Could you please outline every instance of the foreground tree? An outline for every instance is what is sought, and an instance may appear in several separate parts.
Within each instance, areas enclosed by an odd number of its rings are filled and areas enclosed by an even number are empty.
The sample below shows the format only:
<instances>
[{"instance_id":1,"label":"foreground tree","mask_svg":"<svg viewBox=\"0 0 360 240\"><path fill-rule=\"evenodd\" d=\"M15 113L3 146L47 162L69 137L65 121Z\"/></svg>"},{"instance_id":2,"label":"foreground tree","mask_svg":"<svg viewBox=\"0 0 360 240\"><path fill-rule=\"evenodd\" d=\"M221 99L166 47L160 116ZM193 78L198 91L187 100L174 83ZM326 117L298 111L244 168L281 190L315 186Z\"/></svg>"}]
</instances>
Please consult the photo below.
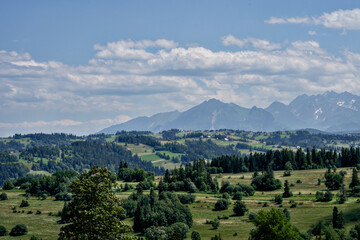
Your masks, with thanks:
<instances>
[{"instance_id":1,"label":"foreground tree","mask_svg":"<svg viewBox=\"0 0 360 240\"><path fill-rule=\"evenodd\" d=\"M97 167L92 167L90 171L81 175L79 180L74 181L70 186L71 191L73 195L73 201L68 204L68 210L70 214L68 220L69 224L61 228L61 231L59 235L59 240L68 239L133 239L125 233L131 232L131 227L120 221L124 216L124 210L120 205L120 201L111 190L112 178L111 173L105 168L101 168Z\"/></svg>"},{"instance_id":2,"label":"foreground tree","mask_svg":"<svg viewBox=\"0 0 360 240\"><path fill-rule=\"evenodd\" d=\"M265 211L263 210L259 211L254 223L256 227L250 233L250 240L264 240L268 239L277 240L290 240L288 239L297 240L301 240L303 239L300 234L297 228L293 226L283 213L279 210L273 208L269 211Z\"/></svg>"}]
</instances>

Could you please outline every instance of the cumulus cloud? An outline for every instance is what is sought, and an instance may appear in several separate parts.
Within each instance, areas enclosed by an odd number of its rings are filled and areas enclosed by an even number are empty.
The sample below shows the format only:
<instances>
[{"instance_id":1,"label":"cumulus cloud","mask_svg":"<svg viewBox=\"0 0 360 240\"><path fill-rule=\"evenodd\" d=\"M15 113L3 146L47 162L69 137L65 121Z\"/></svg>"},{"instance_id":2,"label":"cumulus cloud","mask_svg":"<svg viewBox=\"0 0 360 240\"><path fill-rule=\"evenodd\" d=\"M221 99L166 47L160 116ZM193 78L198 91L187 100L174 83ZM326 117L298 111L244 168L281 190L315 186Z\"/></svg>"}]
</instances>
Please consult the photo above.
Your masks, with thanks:
<instances>
[{"instance_id":1,"label":"cumulus cloud","mask_svg":"<svg viewBox=\"0 0 360 240\"><path fill-rule=\"evenodd\" d=\"M51 132L58 131L82 134L95 132L104 127L127 120L131 117L151 115L155 113L176 110L184 110L212 97L228 102L233 102L246 107L265 107L275 100L287 103L299 94L305 93L310 94L320 93L328 90L360 92L360 58L358 53L347 51L341 56L335 56L324 50L317 41L295 41L285 45L276 44L253 38L239 39L229 34L222 39L223 44L227 46L233 45L243 48L250 46L252 50L242 49L235 51L214 51L200 46L180 47L174 41L161 39L154 41L133 41L129 40L95 46L97 52L87 65L71 66L58 62L38 62L27 53L0 51L0 114L0 136L9 135L18 132Z\"/></svg>"},{"instance_id":2,"label":"cumulus cloud","mask_svg":"<svg viewBox=\"0 0 360 240\"><path fill-rule=\"evenodd\" d=\"M227 46L234 45L240 47L245 47L249 45L256 49L269 50L273 50L282 48L281 47L281 45L279 44L270 43L269 41L260 39L253 38L239 39L231 35L226 35L228 36L223 37L222 41L223 45Z\"/></svg>"},{"instance_id":3,"label":"cumulus cloud","mask_svg":"<svg viewBox=\"0 0 360 240\"><path fill-rule=\"evenodd\" d=\"M321 25L327 28L339 29L350 30L360 30L360 11L359 7L354 9L346 10L339 9L330 13L325 13L318 17L312 16L314 17L295 17L285 18L271 17L270 19L265 21L265 23L272 24L302 24Z\"/></svg>"}]
</instances>

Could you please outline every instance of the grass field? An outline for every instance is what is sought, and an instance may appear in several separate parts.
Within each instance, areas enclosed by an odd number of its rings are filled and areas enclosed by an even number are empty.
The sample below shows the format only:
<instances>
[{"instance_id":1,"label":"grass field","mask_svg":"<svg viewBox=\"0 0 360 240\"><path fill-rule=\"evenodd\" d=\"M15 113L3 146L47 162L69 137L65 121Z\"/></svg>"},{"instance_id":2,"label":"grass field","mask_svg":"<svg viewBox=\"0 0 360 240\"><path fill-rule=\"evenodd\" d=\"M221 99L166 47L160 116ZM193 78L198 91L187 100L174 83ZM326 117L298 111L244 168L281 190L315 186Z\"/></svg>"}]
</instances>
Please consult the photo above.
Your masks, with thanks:
<instances>
[{"instance_id":1,"label":"grass field","mask_svg":"<svg viewBox=\"0 0 360 240\"><path fill-rule=\"evenodd\" d=\"M360 203L356 202L357 198L350 198L343 204L338 204L336 196L330 203L325 203L315 202L315 193L326 189L325 184L317 185L317 178L323 179L325 169L294 171L290 177L282 177L283 171L276 171L274 176L283 182L287 179L292 185L291 190L295 196L284 199L282 206L276 205L273 201L275 194L282 194L282 189L269 192L256 192L254 196L242 198L249 210L248 214L242 217L234 217L232 211L234 200L228 210L220 211L213 211L215 203L221 195L217 194L196 193L196 202L188 205L193 215L194 224L191 231L195 230L200 232L202 239L209 239L216 234L220 233L223 239L248 239L249 232L253 228L253 224L249 221L248 216L250 212L257 212L261 210L268 210L272 207L281 209L288 208L291 214L291 221L301 232L305 232L320 220L331 220L333 207L336 206L344 213L346 221L346 230L348 231L354 224L360 220ZM0 201L0 225L3 225L10 231L13 226L20 223L26 224L29 230L28 236L23 237L0 237L0 239L29 239L31 235L35 235L43 239L57 239L57 235L61 226L55 222L60 219L59 217L49 216L49 212L56 213L62 209L64 203L55 201L51 198L42 201L32 197L29 200L31 206L24 208L19 208L21 200L25 199L23 190L12 190L10 191L3 191L8 194L9 200L4 201ZM250 184L252 173L246 173L242 174L223 174L219 181L228 181L234 184L239 183ZM206 220L212 220L218 216L224 215L230 216L225 220L220 220L220 226L217 230L213 230L210 224L205 224ZM351 178L351 169L337 169L348 171L344 182L347 187ZM118 197L123 199L128 197L132 191L127 192L117 193ZM290 208L290 199L298 203L297 208ZM24 211L24 213L13 213L12 208L17 205L17 211ZM41 215L35 215L37 210L42 211ZM127 223L131 224L133 219L126 219ZM263 207L264 202L268 203L269 207ZM31 210L34 214L26 214ZM298 179L302 183L296 183ZM136 183L129 183L135 186ZM338 190L332 193L337 194ZM125 184L120 181L119 184Z\"/></svg>"}]
</instances>

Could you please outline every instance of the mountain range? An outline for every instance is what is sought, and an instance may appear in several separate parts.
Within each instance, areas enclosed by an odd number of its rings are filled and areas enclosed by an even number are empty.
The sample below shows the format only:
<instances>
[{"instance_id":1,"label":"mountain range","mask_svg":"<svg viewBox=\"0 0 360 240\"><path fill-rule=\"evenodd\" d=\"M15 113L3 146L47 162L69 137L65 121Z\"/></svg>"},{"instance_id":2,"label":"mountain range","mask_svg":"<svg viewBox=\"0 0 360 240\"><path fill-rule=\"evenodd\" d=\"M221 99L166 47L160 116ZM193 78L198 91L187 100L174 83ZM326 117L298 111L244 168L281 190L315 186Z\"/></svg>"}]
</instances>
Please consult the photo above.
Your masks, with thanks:
<instances>
[{"instance_id":1,"label":"mountain range","mask_svg":"<svg viewBox=\"0 0 360 240\"><path fill-rule=\"evenodd\" d=\"M250 131L268 131L293 130L310 128L328 132L351 132L360 130L360 97L347 92L339 93L330 91L323 94L313 95L300 95L287 105L276 101L265 109L256 107L248 108L242 107L233 103L225 103L215 99L211 99L189 109L183 112L175 111L156 114L150 117L138 117L121 124L111 126L100 131L100 133L109 133L113 134L122 130L128 131L132 130L157 132L174 128L184 130L206 130L229 129L236 129Z\"/></svg>"}]
</instances>

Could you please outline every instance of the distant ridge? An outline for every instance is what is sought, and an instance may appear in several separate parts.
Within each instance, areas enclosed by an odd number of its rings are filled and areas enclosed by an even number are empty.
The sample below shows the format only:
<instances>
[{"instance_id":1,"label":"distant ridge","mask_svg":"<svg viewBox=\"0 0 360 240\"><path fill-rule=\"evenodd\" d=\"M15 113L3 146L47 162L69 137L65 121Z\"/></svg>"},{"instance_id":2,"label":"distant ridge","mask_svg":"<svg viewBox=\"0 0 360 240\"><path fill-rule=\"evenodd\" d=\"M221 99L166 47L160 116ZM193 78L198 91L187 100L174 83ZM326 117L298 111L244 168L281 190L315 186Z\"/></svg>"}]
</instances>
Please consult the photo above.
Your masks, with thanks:
<instances>
[{"instance_id":1,"label":"distant ridge","mask_svg":"<svg viewBox=\"0 0 360 240\"><path fill-rule=\"evenodd\" d=\"M317 131L339 133L360 132L360 97L352 94L348 92L338 93L331 91L323 94L313 95L309 96L305 94L297 97L288 105L276 101L271 104L265 109L255 107L249 108L245 108L232 103L225 103L215 99L211 99L189 109L183 112L175 111L156 114L150 117L138 117L121 124L111 126L98 132L112 134L122 130L128 131L132 130L157 132L174 128L184 130L205 130L230 129L235 129L251 131L272 131L285 130L308 129L315 133Z\"/></svg>"}]
</instances>

